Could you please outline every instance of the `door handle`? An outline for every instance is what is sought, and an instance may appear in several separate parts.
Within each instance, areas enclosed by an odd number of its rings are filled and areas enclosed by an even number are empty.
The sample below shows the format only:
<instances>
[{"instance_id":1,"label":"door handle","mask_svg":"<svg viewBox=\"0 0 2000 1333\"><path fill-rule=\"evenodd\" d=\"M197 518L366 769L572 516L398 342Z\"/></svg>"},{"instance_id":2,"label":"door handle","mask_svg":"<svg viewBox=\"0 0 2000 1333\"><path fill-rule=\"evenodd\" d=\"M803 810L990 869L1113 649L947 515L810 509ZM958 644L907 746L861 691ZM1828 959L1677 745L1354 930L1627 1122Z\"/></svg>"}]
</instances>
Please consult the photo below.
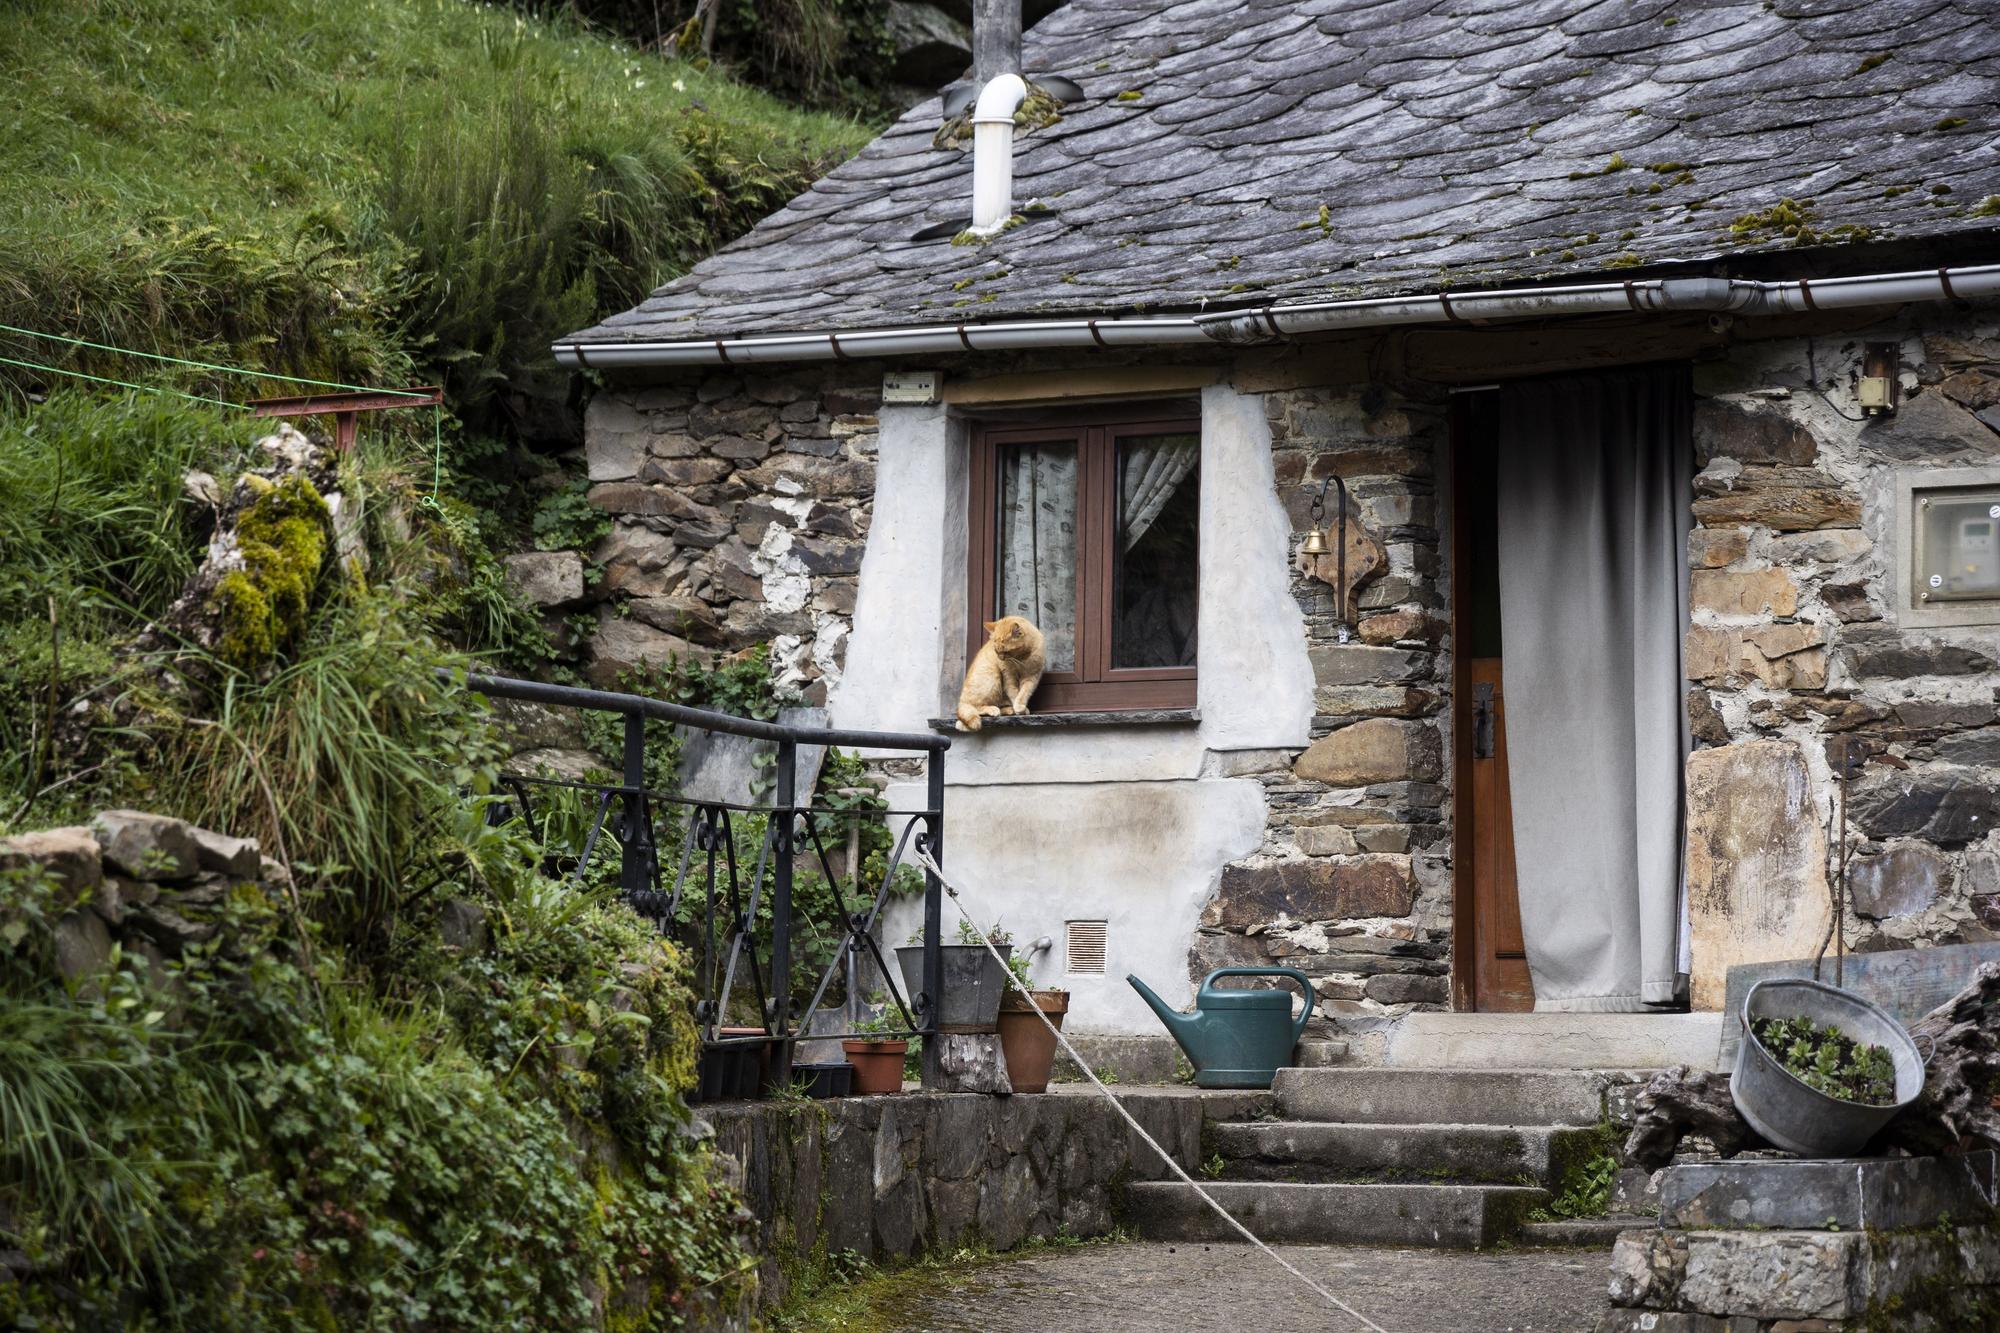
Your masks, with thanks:
<instances>
[{"instance_id":1,"label":"door handle","mask_svg":"<svg viewBox=\"0 0 2000 1333\"><path fill-rule=\"evenodd\" d=\"M1495 720L1494 687L1489 681L1474 684L1472 722L1472 758L1477 759L1489 759L1495 756Z\"/></svg>"}]
</instances>

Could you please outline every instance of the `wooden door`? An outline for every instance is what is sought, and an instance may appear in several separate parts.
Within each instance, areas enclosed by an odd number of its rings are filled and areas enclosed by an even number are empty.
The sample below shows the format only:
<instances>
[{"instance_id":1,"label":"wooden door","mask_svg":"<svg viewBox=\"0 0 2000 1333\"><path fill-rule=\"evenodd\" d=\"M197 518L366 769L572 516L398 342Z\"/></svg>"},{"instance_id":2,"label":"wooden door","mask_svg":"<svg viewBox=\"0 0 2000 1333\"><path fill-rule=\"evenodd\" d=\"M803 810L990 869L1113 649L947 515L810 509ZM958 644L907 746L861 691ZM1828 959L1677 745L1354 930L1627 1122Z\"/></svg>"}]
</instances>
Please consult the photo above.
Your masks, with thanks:
<instances>
[{"instance_id":1,"label":"wooden door","mask_svg":"<svg viewBox=\"0 0 2000 1333\"><path fill-rule=\"evenodd\" d=\"M1521 1011L1533 1008L1533 992L1525 955L1519 910L1507 763L1504 681L1504 633L1500 611L1497 491L1499 487L1495 394L1475 392L1455 396L1453 421L1451 598L1453 662L1454 881L1453 1004L1460 1010Z\"/></svg>"},{"instance_id":2,"label":"wooden door","mask_svg":"<svg viewBox=\"0 0 2000 1333\"><path fill-rule=\"evenodd\" d=\"M1467 822L1461 831L1458 854L1469 857L1474 939L1472 989L1475 1006L1480 1011L1515 1012L1533 1009L1533 989L1526 958L1519 907L1507 758L1504 686L1501 658L1472 658L1467 664L1468 699L1460 712L1469 742Z\"/></svg>"}]
</instances>

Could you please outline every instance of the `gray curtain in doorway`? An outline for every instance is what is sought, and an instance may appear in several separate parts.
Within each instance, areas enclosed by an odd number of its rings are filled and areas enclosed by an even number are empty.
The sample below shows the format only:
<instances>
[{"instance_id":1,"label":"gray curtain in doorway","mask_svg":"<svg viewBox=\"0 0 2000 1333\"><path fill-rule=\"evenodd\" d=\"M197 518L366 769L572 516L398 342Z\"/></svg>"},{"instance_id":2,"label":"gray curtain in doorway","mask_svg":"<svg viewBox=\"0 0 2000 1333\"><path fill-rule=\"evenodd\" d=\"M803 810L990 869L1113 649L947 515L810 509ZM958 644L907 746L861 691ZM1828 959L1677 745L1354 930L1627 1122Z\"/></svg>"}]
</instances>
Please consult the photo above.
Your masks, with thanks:
<instances>
[{"instance_id":1,"label":"gray curtain in doorway","mask_svg":"<svg viewBox=\"0 0 2000 1333\"><path fill-rule=\"evenodd\" d=\"M1691 503L1690 383L1687 368L1676 366L1503 385L1499 405L1499 553L1507 738L1521 918L1538 1011L1633 1011L1674 1001L1686 963L1682 866L1682 772L1687 743L1681 644L1687 617L1686 537Z\"/></svg>"}]
</instances>

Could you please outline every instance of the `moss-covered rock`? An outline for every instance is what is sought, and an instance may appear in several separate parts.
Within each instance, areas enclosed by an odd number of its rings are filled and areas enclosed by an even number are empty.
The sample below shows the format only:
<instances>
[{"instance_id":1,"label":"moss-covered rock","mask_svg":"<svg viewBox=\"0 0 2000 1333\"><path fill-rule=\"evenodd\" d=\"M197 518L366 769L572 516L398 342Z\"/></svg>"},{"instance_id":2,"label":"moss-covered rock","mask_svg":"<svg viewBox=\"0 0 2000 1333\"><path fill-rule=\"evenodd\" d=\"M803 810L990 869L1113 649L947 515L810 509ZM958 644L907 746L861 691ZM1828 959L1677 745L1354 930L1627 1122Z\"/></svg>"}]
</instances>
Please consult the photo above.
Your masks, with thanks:
<instances>
[{"instance_id":1,"label":"moss-covered rock","mask_svg":"<svg viewBox=\"0 0 2000 1333\"><path fill-rule=\"evenodd\" d=\"M236 536L241 565L220 578L214 595L221 626L216 648L225 662L250 671L264 666L296 641L305 624L307 612L322 572L331 535L329 508L320 493L304 475L293 473L275 482L247 473L240 484L249 487L255 496L238 514Z\"/></svg>"}]
</instances>

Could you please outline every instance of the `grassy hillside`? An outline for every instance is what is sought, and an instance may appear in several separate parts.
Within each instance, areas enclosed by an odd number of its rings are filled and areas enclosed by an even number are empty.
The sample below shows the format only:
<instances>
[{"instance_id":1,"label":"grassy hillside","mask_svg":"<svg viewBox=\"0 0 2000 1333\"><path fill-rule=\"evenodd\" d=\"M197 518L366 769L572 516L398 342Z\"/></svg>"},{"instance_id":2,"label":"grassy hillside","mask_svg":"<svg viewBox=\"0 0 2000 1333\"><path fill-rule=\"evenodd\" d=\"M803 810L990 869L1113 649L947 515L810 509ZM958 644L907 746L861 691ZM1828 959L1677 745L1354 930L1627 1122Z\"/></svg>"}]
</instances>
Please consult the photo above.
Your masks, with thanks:
<instances>
[{"instance_id":1,"label":"grassy hillside","mask_svg":"<svg viewBox=\"0 0 2000 1333\"><path fill-rule=\"evenodd\" d=\"M454 0L15 0L0 36L0 323L62 331L109 343L363 383L443 372L462 413L487 426L501 384L554 393L542 357L546 338L637 298L763 215L868 137L856 123L794 110L754 90L565 25ZM0 355L46 360L9 335ZM120 375L132 366L91 357L89 368Z\"/></svg>"},{"instance_id":2,"label":"grassy hillside","mask_svg":"<svg viewBox=\"0 0 2000 1333\"><path fill-rule=\"evenodd\" d=\"M545 363L547 339L635 298L777 205L866 132L569 28L455 0L8 0L0 35L0 323L228 365L390 387L437 375L449 388L443 504L429 505L431 415L383 413L332 479L361 509L367 572L323 558L322 540L244 549L255 578L296 579L297 623L253 660L187 640L144 648L206 548L206 509L183 498L190 469L230 482L257 459L258 424L240 411L0 364L0 837L132 805L255 836L287 866L252 883L190 886L166 913L188 929L79 963L73 945L142 900L0 856L0 1326L52 1329L677 1329L740 1291L739 1217L698 1146L675 1133L695 1054L683 958L605 890L546 879L543 837L488 798L502 745L476 701L436 679L475 651L536 657L545 628L507 592L494 549L528 527L497 455L540 473L541 537L572 542L594 517L533 445L563 445L573 386ZM235 402L286 387L0 333L0 354ZM477 907L485 940L447 942L445 903Z\"/></svg>"}]
</instances>

